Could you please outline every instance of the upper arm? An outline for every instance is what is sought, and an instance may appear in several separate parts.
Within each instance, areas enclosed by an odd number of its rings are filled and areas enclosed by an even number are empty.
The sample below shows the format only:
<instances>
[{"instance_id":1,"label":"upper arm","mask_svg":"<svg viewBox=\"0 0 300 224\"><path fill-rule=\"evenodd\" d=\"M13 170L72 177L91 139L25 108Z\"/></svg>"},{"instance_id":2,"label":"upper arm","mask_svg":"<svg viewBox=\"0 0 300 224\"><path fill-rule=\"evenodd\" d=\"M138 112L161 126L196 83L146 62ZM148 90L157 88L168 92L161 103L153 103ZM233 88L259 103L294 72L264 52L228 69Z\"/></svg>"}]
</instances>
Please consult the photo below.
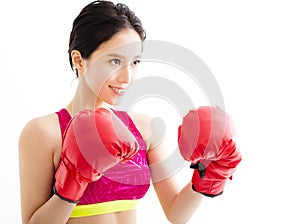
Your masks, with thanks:
<instances>
[{"instance_id":1,"label":"upper arm","mask_svg":"<svg viewBox=\"0 0 300 224\"><path fill-rule=\"evenodd\" d=\"M47 131L48 127L41 119L34 119L26 125L21 133L19 141L19 165L21 198L22 220L26 224L35 211L49 199L51 195L54 174L53 151L53 140L51 132Z\"/></svg>"}]
</instances>

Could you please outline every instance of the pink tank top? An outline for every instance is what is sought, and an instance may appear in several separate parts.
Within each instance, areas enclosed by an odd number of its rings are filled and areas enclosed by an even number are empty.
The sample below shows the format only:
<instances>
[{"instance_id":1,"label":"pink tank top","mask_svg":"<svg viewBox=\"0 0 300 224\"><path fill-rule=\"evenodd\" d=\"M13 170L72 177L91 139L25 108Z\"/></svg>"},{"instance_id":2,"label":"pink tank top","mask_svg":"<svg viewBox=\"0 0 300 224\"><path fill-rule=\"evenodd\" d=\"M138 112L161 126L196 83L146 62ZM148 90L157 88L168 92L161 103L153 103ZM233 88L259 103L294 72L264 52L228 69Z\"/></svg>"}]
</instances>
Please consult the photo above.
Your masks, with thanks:
<instances>
[{"instance_id":1,"label":"pink tank top","mask_svg":"<svg viewBox=\"0 0 300 224\"><path fill-rule=\"evenodd\" d=\"M139 145L139 151L136 156L126 163L119 164L103 173L103 176L97 181L89 184L85 192L78 205L87 205L118 200L134 200L142 198L148 190L150 185L150 173L146 155L146 145L140 133L127 113L123 111L118 111L112 110L132 132L134 135ZM58 115L62 136L71 118L71 117L66 109L62 109L55 113Z\"/></svg>"}]
</instances>

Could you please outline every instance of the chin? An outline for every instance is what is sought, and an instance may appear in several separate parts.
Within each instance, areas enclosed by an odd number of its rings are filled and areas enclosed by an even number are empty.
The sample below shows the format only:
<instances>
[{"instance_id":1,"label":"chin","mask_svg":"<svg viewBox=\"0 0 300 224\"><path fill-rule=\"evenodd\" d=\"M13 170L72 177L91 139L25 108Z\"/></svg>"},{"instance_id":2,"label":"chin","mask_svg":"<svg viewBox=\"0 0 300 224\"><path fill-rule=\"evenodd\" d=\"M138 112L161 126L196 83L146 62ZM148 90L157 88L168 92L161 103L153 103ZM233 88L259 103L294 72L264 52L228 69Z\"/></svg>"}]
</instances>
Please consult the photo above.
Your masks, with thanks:
<instances>
[{"instance_id":1,"label":"chin","mask_svg":"<svg viewBox=\"0 0 300 224\"><path fill-rule=\"evenodd\" d=\"M121 103L121 97L117 97L119 98L116 98L104 100L105 103L113 106L118 105Z\"/></svg>"},{"instance_id":2,"label":"chin","mask_svg":"<svg viewBox=\"0 0 300 224\"><path fill-rule=\"evenodd\" d=\"M120 96L118 97L109 98L103 99L103 97L101 101L99 98L99 102L101 102L111 106L119 106L122 102L123 97Z\"/></svg>"}]
</instances>

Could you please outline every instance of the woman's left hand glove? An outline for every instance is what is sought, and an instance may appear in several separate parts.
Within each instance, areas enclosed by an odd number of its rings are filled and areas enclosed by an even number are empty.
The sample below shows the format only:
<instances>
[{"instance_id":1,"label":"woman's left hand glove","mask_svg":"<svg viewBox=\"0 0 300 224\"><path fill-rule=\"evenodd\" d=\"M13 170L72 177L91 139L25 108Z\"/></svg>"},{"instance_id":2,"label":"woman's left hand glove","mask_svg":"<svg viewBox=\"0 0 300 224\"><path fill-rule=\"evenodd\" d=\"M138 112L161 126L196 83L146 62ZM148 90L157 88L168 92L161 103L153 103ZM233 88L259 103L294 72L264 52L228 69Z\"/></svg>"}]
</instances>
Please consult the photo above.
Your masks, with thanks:
<instances>
[{"instance_id":1,"label":"woman's left hand glove","mask_svg":"<svg viewBox=\"0 0 300 224\"><path fill-rule=\"evenodd\" d=\"M192 177L193 189L197 192L210 197L214 197L222 194L227 180L232 178L232 175L236 169L242 158L236 142L236 128L230 116L221 109L217 107L203 106L189 111L183 119L182 123L179 127L178 134L178 145L181 154L185 160L191 162L191 168L195 169Z\"/></svg>"}]
</instances>

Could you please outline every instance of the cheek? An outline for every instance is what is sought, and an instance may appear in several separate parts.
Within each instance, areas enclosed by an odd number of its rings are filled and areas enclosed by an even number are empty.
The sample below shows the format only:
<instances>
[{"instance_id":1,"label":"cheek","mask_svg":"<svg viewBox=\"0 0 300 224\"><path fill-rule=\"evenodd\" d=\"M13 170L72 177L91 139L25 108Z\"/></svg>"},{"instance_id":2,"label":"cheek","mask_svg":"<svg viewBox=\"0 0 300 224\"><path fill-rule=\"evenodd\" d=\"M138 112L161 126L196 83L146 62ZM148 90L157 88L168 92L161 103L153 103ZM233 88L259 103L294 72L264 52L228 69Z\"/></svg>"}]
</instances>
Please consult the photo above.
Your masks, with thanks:
<instances>
[{"instance_id":1,"label":"cheek","mask_svg":"<svg viewBox=\"0 0 300 224\"><path fill-rule=\"evenodd\" d=\"M94 63L93 65L89 66L84 75L85 76L83 76L90 90L96 95L98 95L103 86L105 86L108 82L108 81L114 74L116 72L111 66L103 65L103 63Z\"/></svg>"}]
</instances>

